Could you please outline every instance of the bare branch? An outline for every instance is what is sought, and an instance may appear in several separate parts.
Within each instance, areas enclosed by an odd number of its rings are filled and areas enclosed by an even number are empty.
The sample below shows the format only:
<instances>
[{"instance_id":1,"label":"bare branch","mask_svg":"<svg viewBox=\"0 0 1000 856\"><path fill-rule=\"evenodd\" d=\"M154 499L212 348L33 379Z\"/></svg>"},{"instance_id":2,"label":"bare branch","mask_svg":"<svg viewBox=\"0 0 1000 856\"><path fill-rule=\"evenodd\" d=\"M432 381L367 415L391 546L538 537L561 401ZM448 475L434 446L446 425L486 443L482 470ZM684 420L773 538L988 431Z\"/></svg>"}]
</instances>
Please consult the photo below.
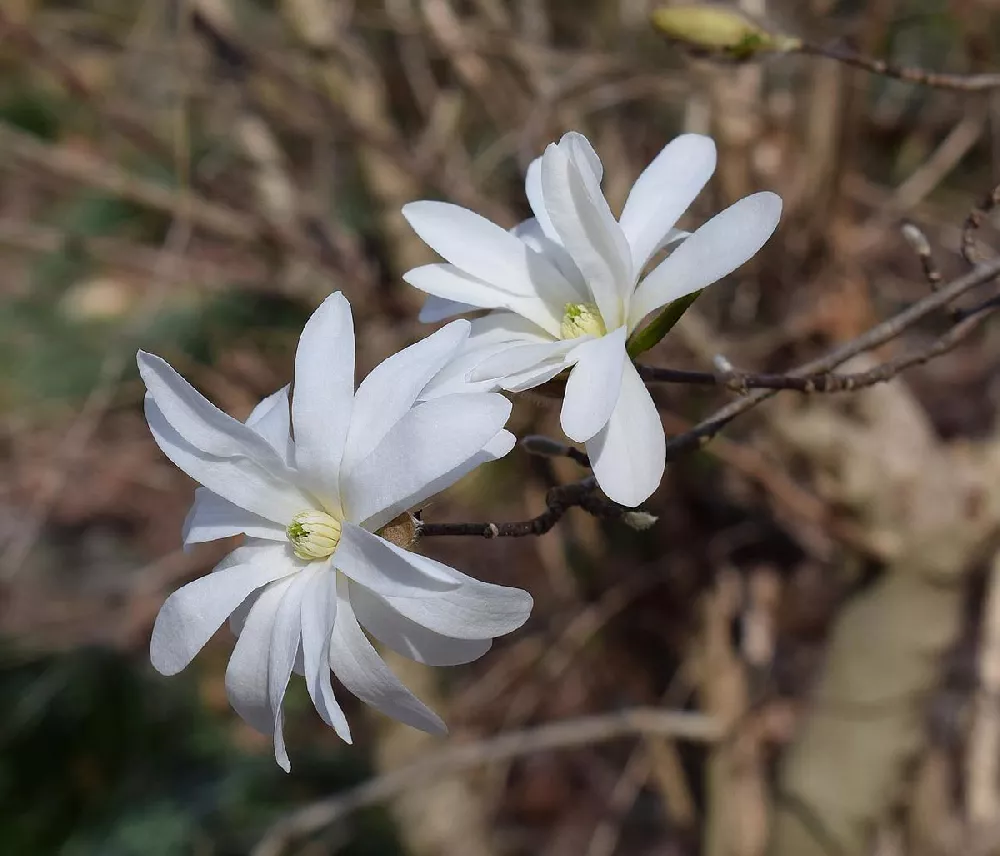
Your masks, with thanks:
<instances>
[{"instance_id":1,"label":"bare branch","mask_svg":"<svg viewBox=\"0 0 1000 856\"><path fill-rule=\"evenodd\" d=\"M831 59L842 64L862 69L871 73L929 87L969 92L982 92L1000 88L1000 73L971 74L967 75L935 72L918 68L897 66L883 60L866 57L846 48L821 45L802 41L795 52Z\"/></svg>"},{"instance_id":2,"label":"bare branch","mask_svg":"<svg viewBox=\"0 0 1000 856\"><path fill-rule=\"evenodd\" d=\"M535 753L595 744L635 735L663 736L700 743L710 743L723 738L721 727L713 719L702 714L649 708L639 708L547 724L462 745L451 746L411 764L364 783L342 794L305 806L279 821L268 831L252 852L252 856L281 856L292 842L309 836L362 808L388 800L411 787L419 787L443 775Z\"/></svg>"},{"instance_id":3,"label":"bare branch","mask_svg":"<svg viewBox=\"0 0 1000 856\"><path fill-rule=\"evenodd\" d=\"M478 523L426 523L422 521L418 524L417 535L426 537L445 536L472 536L490 539L498 537L523 537L545 534L554 527L570 508L579 507L596 517L609 520L621 518L630 511L603 497L597 487L596 479L592 476L580 481L551 488L546 495L546 511L526 521L499 523L488 522Z\"/></svg>"}]
</instances>

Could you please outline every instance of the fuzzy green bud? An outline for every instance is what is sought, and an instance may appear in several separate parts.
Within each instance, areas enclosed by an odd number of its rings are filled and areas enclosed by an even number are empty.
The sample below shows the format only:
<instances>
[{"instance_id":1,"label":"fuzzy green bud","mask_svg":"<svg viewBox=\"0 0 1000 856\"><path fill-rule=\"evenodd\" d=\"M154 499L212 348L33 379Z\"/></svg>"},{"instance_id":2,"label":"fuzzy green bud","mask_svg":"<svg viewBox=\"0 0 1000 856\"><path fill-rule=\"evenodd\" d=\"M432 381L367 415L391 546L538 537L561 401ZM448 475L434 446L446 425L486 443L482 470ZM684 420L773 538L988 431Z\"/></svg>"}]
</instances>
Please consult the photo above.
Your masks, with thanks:
<instances>
[{"instance_id":1,"label":"fuzzy green bud","mask_svg":"<svg viewBox=\"0 0 1000 856\"><path fill-rule=\"evenodd\" d=\"M720 6L700 4L656 8L651 14L651 25L666 37L701 52L723 54L735 60L747 60L761 53L794 51L801 46L801 41L796 38L769 32L738 11Z\"/></svg>"}]
</instances>

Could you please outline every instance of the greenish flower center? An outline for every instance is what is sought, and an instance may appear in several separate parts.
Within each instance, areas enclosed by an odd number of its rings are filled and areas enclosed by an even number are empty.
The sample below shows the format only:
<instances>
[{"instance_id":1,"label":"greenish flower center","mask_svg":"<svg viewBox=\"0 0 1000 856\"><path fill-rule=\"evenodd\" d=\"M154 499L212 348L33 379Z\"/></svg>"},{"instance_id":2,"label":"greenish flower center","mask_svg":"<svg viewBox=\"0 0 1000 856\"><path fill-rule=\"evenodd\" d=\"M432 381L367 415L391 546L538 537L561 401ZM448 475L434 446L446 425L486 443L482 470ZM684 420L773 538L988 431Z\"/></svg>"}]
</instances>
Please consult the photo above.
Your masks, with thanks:
<instances>
[{"instance_id":1,"label":"greenish flower center","mask_svg":"<svg viewBox=\"0 0 1000 856\"><path fill-rule=\"evenodd\" d=\"M313 510L306 510L295 515L286 529L286 533L293 546L295 555L306 562L324 559L333 554L340 540L342 529L341 522L325 512Z\"/></svg>"},{"instance_id":2,"label":"greenish flower center","mask_svg":"<svg viewBox=\"0 0 1000 856\"><path fill-rule=\"evenodd\" d=\"M598 337L606 335L607 330L598 307L592 303L570 303L565 306L565 311L560 328L561 339L572 339L587 335Z\"/></svg>"}]
</instances>

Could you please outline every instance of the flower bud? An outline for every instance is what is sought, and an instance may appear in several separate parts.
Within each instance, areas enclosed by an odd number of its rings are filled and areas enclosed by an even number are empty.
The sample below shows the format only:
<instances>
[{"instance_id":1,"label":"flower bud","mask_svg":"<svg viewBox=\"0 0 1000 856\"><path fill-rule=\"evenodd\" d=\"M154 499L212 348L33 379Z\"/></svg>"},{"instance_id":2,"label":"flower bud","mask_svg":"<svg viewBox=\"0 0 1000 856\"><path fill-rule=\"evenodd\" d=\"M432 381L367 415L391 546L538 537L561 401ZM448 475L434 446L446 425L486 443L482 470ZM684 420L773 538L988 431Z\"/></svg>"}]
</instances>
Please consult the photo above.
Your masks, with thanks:
<instances>
[{"instance_id":1,"label":"flower bud","mask_svg":"<svg viewBox=\"0 0 1000 856\"><path fill-rule=\"evenodd\" d=\"M651 528L658 520L658 516L642 511L627 511L622 516L622 521L631 528L637 531L645 531Z\"/></svg>"},{"instance_id":2,"label":"flower bud","mask_svg":"<svg viewBox=\"0 0 1000 856\"><path fill-rule=\"evenodd\" d=\"M651 15L651 22L654 28L671 40L682 43L696 50L708 53L721 53L737 60L746 60L764 52L785 52L796 50L801 44L799 39L779 34L770 33L736 10L723 7L704 4L692 4L655 9Z\"/></svg>"},{"instance_id":3,"label":"flower bud","mask_svg":"<svg viewBox=\"0 0 1000 856\"><path fill-rule=\"evenodd\" d=\"M293 546L294 553L298 558L308 561L325 559L334 553L341 537L342 527L340 522L325 512L314 510L306 510L295 515L285 531Z\"/></svg>"}]
</instances>

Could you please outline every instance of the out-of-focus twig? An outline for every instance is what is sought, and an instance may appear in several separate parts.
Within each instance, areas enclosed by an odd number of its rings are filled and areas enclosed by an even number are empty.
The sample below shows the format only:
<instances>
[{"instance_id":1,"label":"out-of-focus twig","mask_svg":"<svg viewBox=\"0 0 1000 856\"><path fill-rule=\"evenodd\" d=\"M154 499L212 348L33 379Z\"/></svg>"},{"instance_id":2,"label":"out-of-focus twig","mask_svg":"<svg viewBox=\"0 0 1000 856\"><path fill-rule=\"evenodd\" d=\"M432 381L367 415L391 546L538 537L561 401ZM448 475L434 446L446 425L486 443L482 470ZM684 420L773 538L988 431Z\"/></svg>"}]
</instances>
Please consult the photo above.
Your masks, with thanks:
<instances>
[{"instance_id":1,"label":"out-of-focus twig","mask_svg":"<svg viewBox=\"0 0 1000 856\"><path fill-rule=\"evenodd\" d=\"M969 92L981 92L1000 88L1000 73L971 74L967 75L936 72L918 68L898 66L877 58L869 58L844 47L823 45L807 42L801 42L795 52L824 58L868 71L875 74L929 87Z\"/></svg>"},{"instance_id":2,"label":"out-of-focus twig","mask_svg":"<svg viewBox=\"0 0 1000 856\"><path fill-rule=\"evenodd\" d=\"M985 218L1000 204L1000 185L998 185L979 203L971 210L963 226L961 246L962 254L966 261L971 265L975 265L981 260L977 258L975 243L975 233L980 227Z\"/></svg>"},{"instance_id":3,"label":"out-of-focus twig","mask_svg":"<svg viewBox=\"0 0 1000 856\"><path fill-rule=\"evenodd\" d=\"M404 767L367 782L342 794L301 808L274 825L252 851L252 856L281 856L290 844L329 826L348 814L370 805L387 800L411 787L419 787L441 775L531 754L594 744L636 735L655 735L699 743L711 743L724 736L714 720L702 714L646 708L637 708L616 713L591 716L548 724L463 745L452 746Z\"/></svg>"}]
</instances>

